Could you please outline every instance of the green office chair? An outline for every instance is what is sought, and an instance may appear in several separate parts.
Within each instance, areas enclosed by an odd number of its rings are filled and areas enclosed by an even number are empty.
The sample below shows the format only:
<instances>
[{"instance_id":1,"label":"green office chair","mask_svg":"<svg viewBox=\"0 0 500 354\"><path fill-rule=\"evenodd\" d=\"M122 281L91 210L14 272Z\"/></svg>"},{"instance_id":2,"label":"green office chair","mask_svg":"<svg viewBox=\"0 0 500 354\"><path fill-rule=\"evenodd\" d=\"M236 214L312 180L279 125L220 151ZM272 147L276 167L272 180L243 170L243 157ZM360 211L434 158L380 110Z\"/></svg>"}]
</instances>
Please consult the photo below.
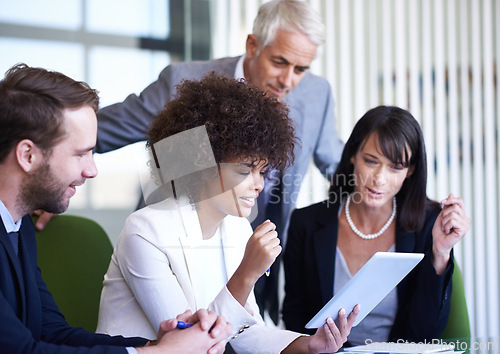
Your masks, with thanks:
<instances>
[{"instance_id":1,"label":"green office chair","mask_svg":"<svg viewBox=\"0 0 500 354\"><path fill-rule=\"evenodd\" d=\"M469 319L465 296L463 279L462 274L456 260L454 260L455 265L452 281L451 307L447 325L441 336L441 339L469 339L471 335Z\"/></svg>"},{"instance_id":2,"label":"green office chair","mask_svg":"<svg viewBox=\"0 0 500 354\"><path fill-rule=\"evenodd\" d=\"M42 275L57 304L70 326L81 327L93 332L96 331L100 299L104 275L107 270L113 250L112 245L105 231L95 222L86 218L68 215L58 215L51 220L43 231L37 231L36 235L38 248L38 264L42 271Z\"/></svg>"}]
</instances>

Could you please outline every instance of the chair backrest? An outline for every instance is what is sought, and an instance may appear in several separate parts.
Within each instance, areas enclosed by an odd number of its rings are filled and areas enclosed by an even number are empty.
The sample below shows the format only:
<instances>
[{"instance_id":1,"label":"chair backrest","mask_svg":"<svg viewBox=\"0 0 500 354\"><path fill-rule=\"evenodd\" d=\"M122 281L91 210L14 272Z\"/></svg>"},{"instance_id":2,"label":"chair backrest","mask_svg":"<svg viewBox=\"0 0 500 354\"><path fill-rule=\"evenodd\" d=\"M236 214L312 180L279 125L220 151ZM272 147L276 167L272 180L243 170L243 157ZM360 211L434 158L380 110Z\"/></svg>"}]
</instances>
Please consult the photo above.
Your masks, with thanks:
<instances>
[{"instance_id":1,"label":"chair backrest","mask_svg":"<svg viewBox=\"0 0 500 354\"><path fill-rule=\"evenodd\" d=\"M447 325L441 336L441 339L467 339L471 336L469 319L465 295L463 279L461 271L455 259L454 271L452 279L451 307Z\"/></svg>"},{"instance_id":2,"label":"chair backrest","mask_svg":"<svg viewBox=\"0 0 500 354\"><path fill-rule=\"evenodd\" d=\"M107 270L113 251L113 247L106 233L100 225L89 219L77 216L65 215L58 215L51 220L43 231L37 231L38 264L42 272L42 276L53 296L57 305L71 326L81 327L93 332L97 326L99 306L104 274Z\"/></svg>"}]
</instances>

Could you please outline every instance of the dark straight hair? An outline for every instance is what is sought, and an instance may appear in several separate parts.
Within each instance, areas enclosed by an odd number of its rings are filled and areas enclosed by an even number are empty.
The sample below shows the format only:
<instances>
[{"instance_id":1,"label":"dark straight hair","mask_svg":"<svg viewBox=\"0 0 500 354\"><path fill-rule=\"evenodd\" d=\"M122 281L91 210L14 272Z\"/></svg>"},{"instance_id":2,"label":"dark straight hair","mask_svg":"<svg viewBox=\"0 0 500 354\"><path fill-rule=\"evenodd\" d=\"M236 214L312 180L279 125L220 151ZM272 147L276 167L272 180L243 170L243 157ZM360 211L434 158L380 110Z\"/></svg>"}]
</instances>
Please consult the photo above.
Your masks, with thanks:
<instances>
[{"instance_id":1,"label":"dark straight hair","mask_svg":"<svg viewBox=\"0 0 500 354\"><path fill-rule=\"evenodd\" d=\"M376 132L378 138L378 142L383 154L394 163L413 168L412 174L406 178L396 197L398 204L398 222L407 231L417 231L422 227L425 219L426 204L429 202L437 207L437 203L428 200L426 193L427 181L427 168L425 144L420 126L413 116L407 111L398 107L390 106L379 106L368 111L356 124L344 148L340 162L330 184L329 197L330 201L339 200L342 196L353 192L355 184L354 169L351 159L364 145L370 136Z\"/></svg>"}]
</instances>

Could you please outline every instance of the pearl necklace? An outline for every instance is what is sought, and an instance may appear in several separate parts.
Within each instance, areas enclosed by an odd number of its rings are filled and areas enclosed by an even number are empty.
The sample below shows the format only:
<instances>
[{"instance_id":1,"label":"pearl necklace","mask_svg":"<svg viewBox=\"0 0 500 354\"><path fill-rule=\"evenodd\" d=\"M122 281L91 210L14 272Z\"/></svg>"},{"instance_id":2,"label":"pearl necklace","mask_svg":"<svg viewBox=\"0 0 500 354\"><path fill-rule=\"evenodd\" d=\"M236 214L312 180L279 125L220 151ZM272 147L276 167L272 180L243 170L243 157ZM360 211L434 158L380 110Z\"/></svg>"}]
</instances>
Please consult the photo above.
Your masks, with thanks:
<instances>
[{"instance_id":1,"label":"pearl necklace","mask_svg":"<svg viewBox=\"0 0 500 354\"><path fill-rule=\"evenodd\" d=\"M394 219L396 214L396 199L397 198L393 197L393 203L392 213L389 219L381 229L377 233L365 235L357 229L352 220L350 215L349 208L351 197L353 195L349 195L346 201L345 208L345 212L347 221L349 225L353 232L357 234L361 238L367 240L374 239L378 237L384 233L390 225Z\"/></svg>"}]
</instances>

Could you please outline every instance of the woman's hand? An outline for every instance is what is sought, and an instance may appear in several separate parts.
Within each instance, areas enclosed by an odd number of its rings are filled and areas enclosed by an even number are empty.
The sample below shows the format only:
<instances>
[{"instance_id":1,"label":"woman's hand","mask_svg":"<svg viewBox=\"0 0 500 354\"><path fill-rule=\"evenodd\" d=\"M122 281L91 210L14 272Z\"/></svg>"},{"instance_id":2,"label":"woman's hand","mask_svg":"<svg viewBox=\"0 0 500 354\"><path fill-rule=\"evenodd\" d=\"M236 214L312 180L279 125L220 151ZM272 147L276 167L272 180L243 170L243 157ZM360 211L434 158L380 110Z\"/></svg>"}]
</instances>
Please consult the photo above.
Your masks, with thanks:
<instances>
[{"instance_id":1,"label":"woman's hand","mask_svg":"<svg viewBox=\"0 0 500 354\"><path fill-rule=\"evenodd\" d=\"M462 239L469 229L471 222L470 218L467 217L462 199L450 194L447 198L442 201L443 207L435 222L432 230L433 240L433 264L438 275L442 274L445 270L450 257L451 251L455 244Z\"/></svg>"},{"instance_id":2,"label":"woman's hand","mask_svg":"<svg viewBox=\"0 0 500 354\"><path fill-rule=\"evenodd\" d=\"M228 337L231 333L232 325L222 316L218 316L215 312L201 309L194 314L189 310L180 315L175 319L161 322L156 343L150 343L142 348L136 348L138 353L158 353L169 352L176 353L206 353L210 354L223 353ZM192 327L185 329L177 329L177 321L182 321L192 323Z\"/></svg>"},{"instance_id":3,"label":"woman's hand","mask_svg":"<svg viewBox=\"0 0 500 354\"><path fill-rule=\"evenodd\" d=\"M347 318L345 309L340 309L338 316L337 324L329 317L323 327L318 329L313 336L305 337L299 337L288 346L282 353L332 353L338 351L343 345L347 341L347 337L350 333L352 327L360 310L360 305L356 305Z\"/></svg>"},{"instance_id":4,"label":"woman's hand","mask_svg":"<svg viewBox=\"0 0 500 354\"><path fill-rule=\"evenodd\" d=\"M277 257L281 252L282 248L276 230L276 225L270 221L266 220L256 228L252 236L247 243L242 261L239 267L250 277L251 277L257 281L274 262Z\"/></svg>"},{"instance_id":5,"label":"woman's hand","mask_svg":"<svg viewBox=\"0 0 500 354\"><path fill-rule=\"evenodd\" d=\"M34 215L39 216L35 224L35 228L39 231L44 229L45 227L52 218L58 214L49 213L42 210L36 210L31 214Z\"/></svg>"},{"instance_id":6,"label":"woman's hand","mask_svg":"<svg viewBox=\"0 0 500 354\"><path fill-rule=\"evenodd\" d=\"M249 239L246 246L243 258L239 266L233 275L229 280L227 284L227 288L236 300L243 306L244 306L251 291L256 282L272 264L280 253L282 249L276 231L276 225L268 220L267 220L256 228L253 234Z\"/></svg>"}]
</instances>

